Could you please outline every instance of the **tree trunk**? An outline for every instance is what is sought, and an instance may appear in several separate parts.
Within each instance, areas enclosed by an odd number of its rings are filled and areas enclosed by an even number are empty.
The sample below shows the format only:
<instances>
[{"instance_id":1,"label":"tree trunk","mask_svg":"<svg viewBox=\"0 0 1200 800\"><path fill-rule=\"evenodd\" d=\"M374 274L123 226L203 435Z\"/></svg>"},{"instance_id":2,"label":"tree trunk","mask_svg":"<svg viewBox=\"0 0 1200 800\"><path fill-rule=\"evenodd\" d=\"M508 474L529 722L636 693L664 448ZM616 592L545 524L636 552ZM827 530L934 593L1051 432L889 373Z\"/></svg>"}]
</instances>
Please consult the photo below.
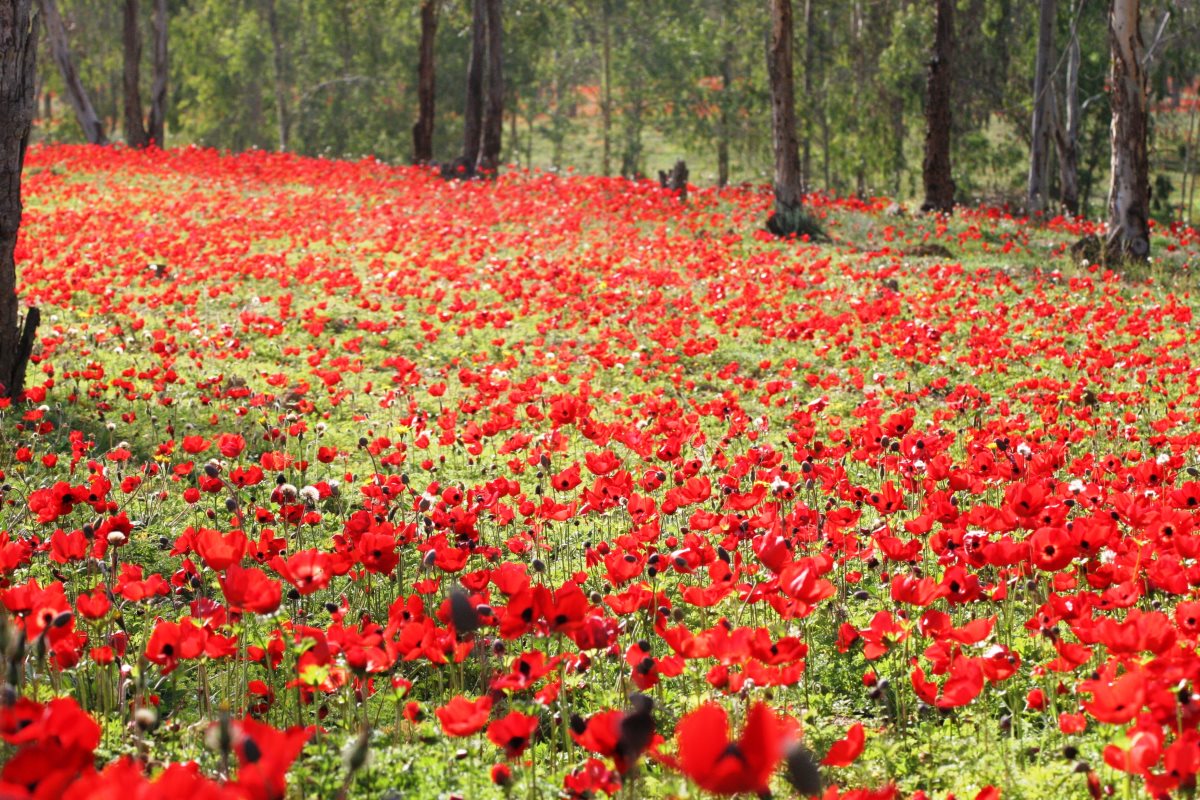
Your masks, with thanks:
<instances>
[{"instance_id":1,"label":"tree trunk","mask_svg":"<svg viewBox=\"0 0 1200 800\"><path fill-rule=\"evenodd\" d=\"M722 188L728 186L730 167L731 111L731 98L733 78L733 60L735 56L735 44L732 31L734 8L731 0L726 0L723 5L725 32L720 68L721 78L721 89L719 113L717 128L717 154L718 170L717 187Z\"/></svg>"},{"instance_id":2,"label":"tree trunk","mask_svg":"<svg viewBox=\"0 0 1200 800\"><path fill-rule=\"evenodd\" d=\"M1197 178L1193 175L1192 180L1190 181L1186 204L1186 214L1185 221L1188 226L1191 226L1193 222L1193 215ZM1195 109L1193 109L1193 116L1195 113Z\"/></svg>"},{"instance_id":3,"label":"tree trunk","mask_svg":"<svg viewBox=\"0 0 1200 800\"><path fill-rule=\"evenodd\" d=\"M1183 180L1180 186L1180 209L1176 216L1188 224L1192 224L1192 207L1188 202L1188 187L1195 191L1195 181L1192 175L1192 148L1195 143L1196 129L1196 110L1195 103L1192 103L1192 109L1188 115L1188 138L1183 144Z\"/></svg>"},{"instance_id":4,"label":"tree trunk","mask_svg":"<svg viewBox=\"0 0 1200 800\"><path fill-rule=\"evenodd\" d=\"M1111 55L1111 178L1108 205L1108 231L1105 256L1110 259L1146 258L1150 251L1148 216L1149 188L1147 145L1147 82L1142 67L1142 42L1139 29L1140 0L1111 0L1109 19Z\"/></svg>"},{"instance_id":5,"label":"tree trunk","mask_svg":"<svg viewBox=\"0 0 1200 800\"><path fill-rule=\"evenodd\" d=\"M535 123L535 118L537 111L537 106L532 99L526 104L527 114L526 112L527 133L525 144L525 157L523 163L527 168L532 167L533 157L533 142Z\"/></svg>"},{"instance_id":6,"label":"tree trunk","mask_svg":"<svg viewBox=\"0 0 1200 800\"><path fill-rule=\"evenodd\" d=\"M954 15L955 0L936 0L936 26L933 53L928 65L926 106L925 110L926 124L925 152L923 170L925 196L922 211L951 212L954 205L955 186L951 173L950 144L951 124L952 54L954 46Z\"/></svg>"},{"instance_id":7,"label":"tree trunk","mask_svg":"<svg viewBox=\"0 0 1200 800\"><path fill-rule=\"evenodd\" d=\"M1078 143L1081 113L1079 98L1079 73L1081 62L1081 52L1077 26L1078 18L1077 14L1072 20L1068 48L1064 89L1065 127L1061 122L1056 125L1055 141L1058 155L1060 182L1060 201L1065 212L1076 216L1079 212Z\"/></svg>"},{"instance_id":8,"label":"tree trunk","mask_svg":"<svg viewBox=\"0 0 1200 800\"><path fill-rule=\"evenodd\" d=\"M832 185L831 166L831 124L828 101L829 97L829 87L823 76L822 82L823 86L821 94L820 112L822 151L822 165L823 185L824 191L829 191Z\"/></svg>"},{"instance_id":9,"label":"tree trunk","mask_svg":"<svg viewBox=\"0 0 1200 800\"><path fill-rule=\"evenodd\" d=\"M483 83L486 57L487 7L488 0L473 0L472 47L468 68L466 86L466 99L464 115L464 143L461 164L464 174L472 173L477 164L480 149L483 111Z\"/></svg>"},{"instance_id":10,"label":"tree trunk","mask_svg":"<svg viewBox=\"0 0 1200 800\"><path fill-rule=\"evenodd\" d=\"M796 129L793 64L793 33L792 0L771 0L771 31L768 50L768 72L771 98L774 154L774 183L776 224L785 233L794 231L792 222L802 211L802 188Z\"/></svg>"},{"instance_id":11,"label":"tree trunk","mask_svg":"<svg viewBox=\"0 0 1200 800\"><path fill-rule=\"evenodd\" d=\"M811 107L814 95L814 81L816 38L816 32L812 17L813 13L813 0L805 0L804 9L805 40L804 61L804 97L807 104L804 121L804 133L802 143L801 168L801 184L804 190L808 190L812 185L811 152L813 128Z\"/></svg>"},{"instance_id":12,"label":"tree trunk","mask_svg":"<svg viewBox=\"0 0 1200 800\"><path fill-rule=\"evenodd\" d=\"M103 124L98 115L79 77L71 55L65 25L54 0L40 0L40 6L45 23L47 36L52 55L61 72L68 99L83 131L86 141L92 144L104 145L108 143Z\"/></svg>"},{"instance_id":13,"label":"tree trunk","mask_svg":"<svg viewBox=\"0 0 1200 800\"><path fill-rule=\"evenodd\" d=\"M509 135L510 141L510 163L517 163L521 162L520 121L520 99L517 88L513 87L513 96L508 104L511 109L509 119L510 131Z\"/></svg>"},{"instance_id":14,"label":"tree trunk","mask_svg":"<svg viewBox=\"0 0 1200 800\"><path fill-rule=\"evenodd\" d=\"M678 160L670 172L662 170L658 172L660 186L678 197L683 202L687 203L688 193L688 179L689 173L685 160Z\"/></svg>"},{"instance_id":15,"label":"tree trunk","mask_svg":"<svg viewBox=\"0 0 1200 800\"><path fill-rule=\"evenodd\" d=\"M561 169L563 161L563 149L566 133L566 129L569 123L564 107L563 84L563 71L561 67L561 57L559 49L555 47L553 54L553 63L554 67L551 87L553 100L553 107L551 113L550 137L552 146L551 157L551 165L554 170Z\"/></svg>"},{"instance_id":16,"label":"tree trunk","mask_svg":"<svg viewBox=\"0 0 1200 800\"><path fill-rule=\"evenodd\" d=\"M486 51L487 63L486 88L481 141L477 171L491 176L497 173L501 159L504 112L504 93L502 40L503 36L501 0L486 0Z\"/></svg>"},{"instance_id":17,"label":"tree trunk","mask_svg":"<svg viewBox=\"0 0 1200 800\"><path fill-rule=\"evenodd\" d=\"M264 11L272 44L274 88L274 95L276 111L278 150L285 153L290 147L290 131L292 122L288 100L287 69L284 40L279 23L275 0L266 0Z\"/></svg>"},{"instance_id":18,"label":"tree trunk","mask_svg":"<svg viewBox=\"0 0 1200 800\"><path fill-rule=\"evenodd\" d=\"M35 126L42 120L42 99L44 94L48 94L48 90L45 89L45 75L42 70L35 70L34 94L35 98L34 105L34 116L31 124ZM47 103L47 112L44 116L49 117Z\"/></svg>"},{"instance_id":19,"label":"tree trunk","mask_svg":"<svg viewBox=\"0 0 1200 800\"><path fill-rule=\"evenodd\" d=\"M141 148L147 146L149 137L145 128L140 95L140 71L141 39L138 24L138 0L125 0L123 20L124 64L124 122L126 143L131 147Z\"/></svg>"},{"instance_id":20,"label":"tree trunk","mask_svg":"<svg viewBox=\"0 0 1200 800\"><path fill-rule=\"evenodd\" d=\"M433 161L433 141L435 114L435 45L438 20L438 8L439 0L423 0L421 7L421 29L418 72L418 93L419 117L412 130L413 140L413 164L427 164Z\"/></svg>"},{"instance_id":21,"label":"tree trunk","mask_svg":"<svg viewBox=\"0 0 1200 800\"><path fill-rule=\"evenodd\" d=\"M624 137L624 142L620 174L634 180L642 178L642 138L644 110L646 105L640 80L636 79L626 87L622 95L624 108L622 113Z\"/></svg>"},{"instance_id":22,"label":"tree trunk","mask_svg":"<svg viewBox=\"0 0 1200 800\"><path fill-rule=\"evenodd\" d=\"M155 0L154 5L153 32L154 32L153 73L151 96L151 105L148 129L149 138L157 146L161 148L165 146L165 120L167 100L169 61L168 56L168 21L167 0Z\"/></svg>"},{"instance_id":23,"label":"tree trunk","mask_svg":"<svg viewBox=\"0 0 1200 800\"><path fill-rule=\"evenodd\" d=\"M1027 208L1031 214L1045 209L1048 198L1052 108L1051 73L1054 60L1054 33L1057 16L1057 0L1040 0L1040 8L1035 71L1030 158L1027 187Z\"/></svg>"},{"instance_id":24,"label":"tree trunk","mask_svg":"<svg viewBox=\"0 0 1200 800\"><path fill-rule=\"evenodd\" d=\"M30 309L22 325L18 317L15 250L22 212L21 197L21 173L36 103L35 85L37 36L32 11L32 0L0 0L0 396L18 398L23 390L26 369L38 320L37 309Z\"/></svg>"},{"instance_id":25,"label":"tree trunk","mask_svg":"<svg viewBox=\"0 0 1200 800\"><path fill-rule=\"evenodd\" d=\"M611 174L611 138L612 116L611 37L610 0L601 0L602 50L602 83L601 111L602 119L602 174L607 177Z\"/></svg>"},{"instance_id":26,"label":"tree trunk","mask_svg":"<svg viewBox=\"0 0 1200 800\"><path fill-rule=\"evenodd\" d=\"M891 122L893 142L891 186L891 192L894 197L900 198L902 180L905 169L904 145L907 131L905 116L904 99L899 93L891 95Z\"/></svg>"},{"instance_id":27,"label":"tree trunk","mask_svg":"<svg viewBox=\"0 0 1200 800\"><path fill-rule=\"evenodd\" d=\"M728 96L731 90L731 73L728 57L722 62L722 103L719 114L717 145L717 164L718 168L717 187L724 188L728 185L730 169L730 115L728 106L729 102Z\"/></svg>"}]
</instances>

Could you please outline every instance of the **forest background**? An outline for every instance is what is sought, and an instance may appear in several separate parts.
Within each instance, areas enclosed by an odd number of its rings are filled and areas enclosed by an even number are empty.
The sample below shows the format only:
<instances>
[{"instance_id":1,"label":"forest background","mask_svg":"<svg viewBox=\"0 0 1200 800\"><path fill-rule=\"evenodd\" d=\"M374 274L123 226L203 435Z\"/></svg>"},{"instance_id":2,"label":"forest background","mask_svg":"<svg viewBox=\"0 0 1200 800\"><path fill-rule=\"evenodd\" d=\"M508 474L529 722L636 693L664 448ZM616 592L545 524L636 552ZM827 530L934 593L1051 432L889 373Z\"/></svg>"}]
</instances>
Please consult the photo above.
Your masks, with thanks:
<instances>
[{"instance_id":1,"label":"forest background","mask_svg":"<svg viewBox=\"0 0 1200 800\"><path fill-rule=\"evenodd\" d=\"M165 14L169 40L164 129L167 146L195 144L236 151L255 148L343 158L372 156L391 162L413 161L421 41L431 19L436 84L432 160L447 163L460 155L472 24L471 0L160 0L138 4L136 0L56 0L67 52L105 138L133 140L125 88L132 76L146 98L156 93L155 14ZM685 158L694 184L769 183L772 137L765 51L770 24L767 4L756 0L506 0L503 5L504 164L623 176L651 175ZM958 201L1026 206L1035 97L1046 99L1057 146L1045 162L1051 198L1061 199L1061 145L1073 115L1080 213L1103 216L1110 154L1108 4L1094 0L958 0L955 10L952 161ZM928 0L802 0L794 5L798 132L803 182L808 190L919 201L924 133L923 110L937 4ZM1144 2L1140 5L1151 106L1148 131L1153 217L1188 221L1195 216L1196 139L1200 133L1196 77L1200 69L1200 9L1190 2ZM50 44L42 41L34 140L71 142L87 139ZM1039 48L1051 77L1039 95L1034 94ZM1039 15L1052 26L1049 42L1039 35ZM130 47L139 70L130 76Z\"/></svg>"}]
</instances>

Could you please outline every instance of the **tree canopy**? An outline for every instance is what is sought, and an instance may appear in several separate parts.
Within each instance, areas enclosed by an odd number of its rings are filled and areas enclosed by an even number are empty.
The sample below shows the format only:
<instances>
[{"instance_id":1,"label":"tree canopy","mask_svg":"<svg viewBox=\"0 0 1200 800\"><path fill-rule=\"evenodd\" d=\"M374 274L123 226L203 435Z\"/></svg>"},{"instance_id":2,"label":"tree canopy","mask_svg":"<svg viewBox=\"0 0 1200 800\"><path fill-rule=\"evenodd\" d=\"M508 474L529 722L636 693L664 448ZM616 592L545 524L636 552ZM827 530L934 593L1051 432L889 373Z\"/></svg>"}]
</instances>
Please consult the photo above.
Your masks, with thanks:
<instances>
[{"instance_id":1,"label":"tree canopy","mask_svg":"<svg viewBox=\"0 0 1200 800\"><path fill-rule=\"evenodd\" d=\"M593 173L648 175L687 158L694 182L768 182L771 175L771 105L765 56L770 4L756 0L503 0L504 135L500 162ZM229 150L285 148L301 154L413 160L413 125L418 119L422 12L437 7L432 49L437 71L431 159L445 163L461 155L474 3L465 0L170 0L167 4L171 45L166 130L169 145L194 143ZM910 0L891 2L795 0L795 93L802 180L805 189L921 200L926 82L935 37L937 4ZM1039 41L1039 7L1010 0L955 0L957 63L951 81L953 181L957 200L1026 202ZM1057 110L1047 115L1065 126L1069 99L1077 98L1074 140L1077 185L1065 193L1087 213L1100 213L1109 169L1109 60L1107 3L1065 0L1050 5L1053 54L1044 64L1043 102L1049 86ZM1183 211L1194 163L1195 80L1200 64L1200 11L1187 4L1148 0L1140 5L1152 115L1148 131L1155 214ZM123 5L97 0L57 0L81 82L111 138L125 138ZM37 138L65 141L84 139L53 58L39 64ZM1051 209L1063 200L1062 153L1041 148ZM140 80L145 98L152 97L152 46L145 46ZM154 16L144 3L141 40L154 43ZM1068 53L1077 39L1079 57L1072 77Z\"/></svg>"}]
</instances>

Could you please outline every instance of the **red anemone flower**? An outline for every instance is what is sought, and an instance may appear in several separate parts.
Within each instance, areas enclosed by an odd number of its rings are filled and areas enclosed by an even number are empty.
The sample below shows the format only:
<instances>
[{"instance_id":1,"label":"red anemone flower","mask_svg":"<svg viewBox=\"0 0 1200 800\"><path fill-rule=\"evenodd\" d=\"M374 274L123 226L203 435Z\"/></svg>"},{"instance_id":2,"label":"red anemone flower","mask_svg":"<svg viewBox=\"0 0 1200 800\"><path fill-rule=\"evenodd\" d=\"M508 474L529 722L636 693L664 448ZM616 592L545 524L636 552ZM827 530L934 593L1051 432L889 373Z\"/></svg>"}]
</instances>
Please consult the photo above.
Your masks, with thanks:
<instances>
[{"instance_id":1,"label":"red anemone flower","mask_svg":"<svg viewBox=\"0 0 1200 800\"><path fill-rule=\"evenodd\" d=\"M435 712L444 732L449 736L458 737L469 736L483 729L487 722L493 703L491 697L485 696L472 702L461 696L455 697Z\"/></svg>"},{"instance_id":2,"label":"red anemone flower","mask_svg":"<svg viewBox=\"0 0 1200 800\"><path fill-rule=\"evenodd\" d=\"M278 609L282 596L281 588L278 581L270 579L263 571L256 568L243 568L235 564L228 568L220 582L227 601L232 610L264 614L270 613Z\"/></svg>"},{"instance_id":3,"label":"red anemone flower","mask_svg":"<svg viewBox=\"0 0 1200 800\"><path fill-rule=\"evenodd\" d=\"M538 717L534 715L527 715L516 712L511 712L503 718L494 721L488 726L487 737L492 743L504 749L506 756L510 759L516 758L527 748L538 725Z\"/></svg>"},{"instance_id":4,"label":"red anemone flower","mask_svg":"<svg viewBox=\"0 0 1200 800\"><path fill-rule=\"evenodd\" d=\"M681 719L676 729L680 770L704 790L721 795L733 795L747 792L762 794L769 792L769 780L782 759L787 728L766 704L759 702L751 706L742 734L737 741L730 741L728 716L722 707L714 703L707 703Z\"/></svg>"}]
</instances>

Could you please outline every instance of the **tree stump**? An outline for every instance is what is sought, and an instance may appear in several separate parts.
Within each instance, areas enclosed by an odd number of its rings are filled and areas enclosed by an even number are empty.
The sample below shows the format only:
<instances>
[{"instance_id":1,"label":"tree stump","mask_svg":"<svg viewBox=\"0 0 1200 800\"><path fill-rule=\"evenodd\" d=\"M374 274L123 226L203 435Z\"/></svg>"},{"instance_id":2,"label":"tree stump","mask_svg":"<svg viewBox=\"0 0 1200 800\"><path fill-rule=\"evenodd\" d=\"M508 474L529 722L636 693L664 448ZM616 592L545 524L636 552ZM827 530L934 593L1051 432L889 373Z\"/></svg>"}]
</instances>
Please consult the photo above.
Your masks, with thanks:
<instances>
[{"instance_id":1,"label":"tree stump","mask_svg":"<svg viewBox=\"0 0 1200 800\"><path fill-rule=\"evenodd\" d=\"M1095 235L1087 235L1071 245L1069 251L1073 260L1077 263L1086 262L1090 264L1099 263L1103 257L1103 242Z\"/></svg>"},{"instance_id":2,"label":"tree stump","mask_svg":"<svg viewBox=\"0 0 1200 800\"><path fill-rule=\"evenodd\" d=\"M682 202L687 202L689 172L685 160L678 160L670 172L660 170L658 173L660 185L664 189L676 194Z\"/></svg>"},{"instance_id":3,"label":"tree stump","mask_svg":"<svg viewBox=\"0 0 1200 800\"><path fill-rule=\"evenodd\" d=\"M441 164L439 168L441 177L446 180L470 180L476 177L475 163L466 157L461 156L448 163Z\"/></svg>"}]
</instances>

